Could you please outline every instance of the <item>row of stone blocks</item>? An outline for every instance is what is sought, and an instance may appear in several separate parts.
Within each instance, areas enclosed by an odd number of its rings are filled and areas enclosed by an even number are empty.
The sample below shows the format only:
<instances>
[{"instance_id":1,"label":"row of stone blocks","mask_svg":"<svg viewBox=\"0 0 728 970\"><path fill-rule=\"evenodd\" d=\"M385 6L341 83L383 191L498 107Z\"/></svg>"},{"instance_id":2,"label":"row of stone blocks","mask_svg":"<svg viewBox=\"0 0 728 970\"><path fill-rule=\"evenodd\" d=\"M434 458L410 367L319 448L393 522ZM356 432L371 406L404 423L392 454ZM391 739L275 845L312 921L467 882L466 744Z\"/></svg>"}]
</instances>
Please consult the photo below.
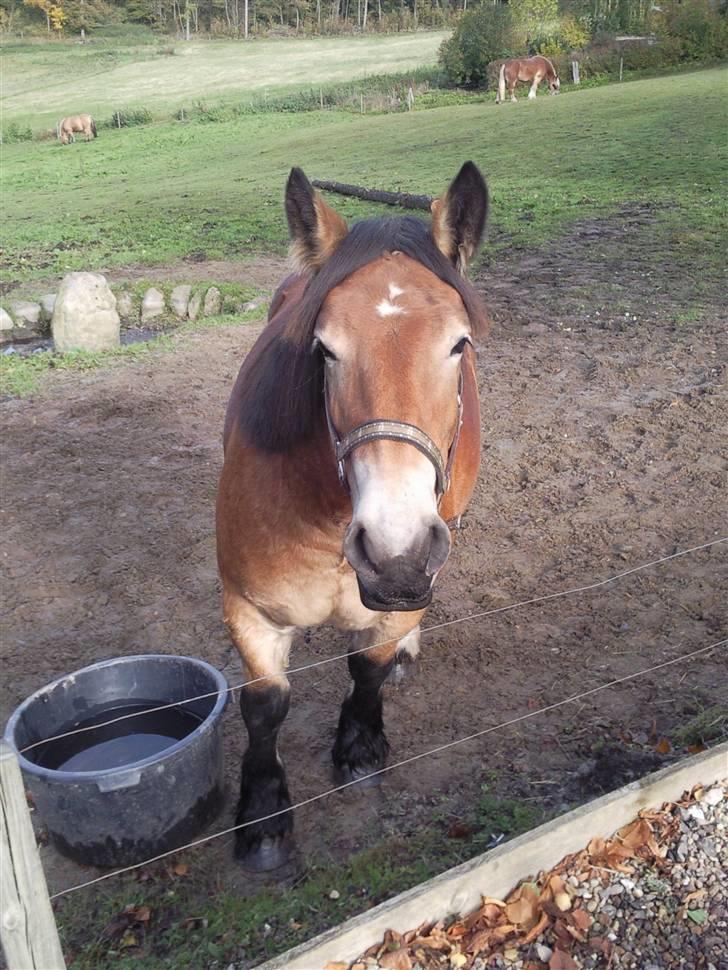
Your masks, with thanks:
<instances>
[{"instance_id":1,"label":"row of stone blocks","mask_svg":"<svg viewBox=\"0 0 728 970\"><path fill-rule=\"evenodd\" d=\"M135 317L133 296L126 290L116 298L103 275L89 272L73 272L64 278L57 294L45 295L40 302L16 301L10 307L12 315L0 307L0 341L21 340L43 335L50 328L56 350L63 352L76 349L95 351L111 349L120 345L120 319L130 321ZM210 287L204 294L194 291L191 285L179 285L172 290L168 309L162 290L152 287L144 294L138 319L144 326L171 311L178 320L194 320L201 316L213 316L222 312L222 298L218 287Z\"/></svg>"}]
</instances>

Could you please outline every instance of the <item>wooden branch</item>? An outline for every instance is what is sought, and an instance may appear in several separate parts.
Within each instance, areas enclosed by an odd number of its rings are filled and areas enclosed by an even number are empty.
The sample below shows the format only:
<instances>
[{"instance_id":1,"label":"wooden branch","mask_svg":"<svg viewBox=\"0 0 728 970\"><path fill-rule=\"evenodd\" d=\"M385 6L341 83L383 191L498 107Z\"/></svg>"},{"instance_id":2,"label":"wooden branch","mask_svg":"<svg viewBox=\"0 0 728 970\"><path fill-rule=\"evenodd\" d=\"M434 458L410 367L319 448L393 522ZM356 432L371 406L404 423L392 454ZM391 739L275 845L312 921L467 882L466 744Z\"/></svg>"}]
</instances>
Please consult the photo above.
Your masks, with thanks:
<instances>
[{"instance_id":1,"label":"wooden branch","mask_svg":"<svg viewBox=\"0 0 728 970\"><path fill-rule=\"evenodd\" d=\"M433 198L429 196L372 189L326 180L313 180L312 183L315 187L340 194L355 197L367 201L377 202L409 209L414 209L430 211Z\"/></svg>"},{"instance_id":2,"label":"wooden branch","mask_svg":"<svg viewBox=\"0 0 728 970\"><path fill-rule=\"evenodd\" d=\"M1 895L0 934L9 970L62 970L66 968L25 796L23 781L15 752L6 741L0 739L0 879Z\"/></svg>"}]
</instances>

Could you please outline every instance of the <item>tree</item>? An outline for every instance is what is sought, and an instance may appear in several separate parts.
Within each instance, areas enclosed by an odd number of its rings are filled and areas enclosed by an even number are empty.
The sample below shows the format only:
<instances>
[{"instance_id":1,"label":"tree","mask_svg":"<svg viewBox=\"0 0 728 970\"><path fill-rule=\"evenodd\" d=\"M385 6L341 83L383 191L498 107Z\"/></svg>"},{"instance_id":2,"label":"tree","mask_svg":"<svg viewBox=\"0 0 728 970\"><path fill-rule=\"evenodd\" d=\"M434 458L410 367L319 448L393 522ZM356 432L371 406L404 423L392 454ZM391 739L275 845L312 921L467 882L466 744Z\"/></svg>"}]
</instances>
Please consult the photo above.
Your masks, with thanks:
<instances>
[{"instance_id":1,"label":"tree","mask_svg":"<svg viewBox=\"0 0 728 970\"><path fill-rule=\"evenodd\" d=\"M487 3L464 14L450 39L445 41L440 47L439 60L450 80L459 85L476 86L487 82L489 62L522 52L522 40L519 36L510 6L498 3L494 4Z\"/></svg>"},{"instance_id":2,"label":"tree","mask_svg":"<svg viewBox=\"0 0 728 970\"><path fill-rule=\"evenodd\" d=\"M554 32L558 24L558 13L557 0L510 0L509 4L515 23L521 27L525 33L528 42Z\"/></svg>"}]
</instances>

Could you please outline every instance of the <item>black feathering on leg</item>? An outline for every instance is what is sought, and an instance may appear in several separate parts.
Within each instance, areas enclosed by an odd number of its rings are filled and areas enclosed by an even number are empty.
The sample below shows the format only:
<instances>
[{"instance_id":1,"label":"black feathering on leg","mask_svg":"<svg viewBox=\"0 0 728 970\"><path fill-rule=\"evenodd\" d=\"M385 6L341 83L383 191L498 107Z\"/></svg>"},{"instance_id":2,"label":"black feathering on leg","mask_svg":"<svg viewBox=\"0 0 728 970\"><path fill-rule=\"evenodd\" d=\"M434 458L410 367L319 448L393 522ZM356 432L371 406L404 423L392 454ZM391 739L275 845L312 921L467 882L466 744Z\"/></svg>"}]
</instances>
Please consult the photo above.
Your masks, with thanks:
<instances>
[{"instance_id":1,"label":"black feathering on leg","mask_svg":"<svg viewBox=\"0 0 728 970\"><path fill-rule=\"evenodd\" d=\"M377 663L365 655L359 654L348 657L349 669L354 681L353 689L342 704L336 738L332 753L333 762L338 775L342 781L352 780L376 771L384 766L389 752L389 745L384 732L383 717L383 704L381 688L393 665L393 660L383 664Z\"/></svg>"},{"instance_id":2,"label":"black feathering on leg","mask_svg":"<svg viewBox=\"0 0 728 970\"><path fill-rule=\"evenodd\" d=\"M240 797L235 824L244 826L236 831L236 855L249 868L262 871L276 868L285 863L290 855L293 818L285 771L276 751L278 731L288 711L289 691L276 686L257 690L243 688L241 695L241 710L249 735L249 745L242 762Z\"/></svg>"}]
</instances>

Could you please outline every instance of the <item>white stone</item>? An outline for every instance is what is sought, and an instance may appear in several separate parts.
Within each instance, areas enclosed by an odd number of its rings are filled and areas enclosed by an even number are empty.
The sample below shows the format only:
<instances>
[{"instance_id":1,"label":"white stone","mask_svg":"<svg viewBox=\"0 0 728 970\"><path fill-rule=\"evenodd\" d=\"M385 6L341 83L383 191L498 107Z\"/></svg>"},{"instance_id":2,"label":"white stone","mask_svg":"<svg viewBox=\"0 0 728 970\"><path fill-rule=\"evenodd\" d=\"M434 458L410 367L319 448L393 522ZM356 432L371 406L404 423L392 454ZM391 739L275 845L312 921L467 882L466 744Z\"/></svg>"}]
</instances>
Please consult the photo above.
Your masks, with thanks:
<instances>
[{"instance_id":1,"label":"white stone","mask_svg":"<svg viewBox=\"0 0 728 970\"><path fill-rule=\"evenodd\" d=\"M134 301L132 295L128 290L123 290L117 297L117 311L121 319L127 321L131 320L135 317L134 306Z\"/></svg>"},{"instance_id":2,"label":"white stone","mask_svg":"<svg viewBox=\"0 0 728 970\"><path fill-rule=\"evenodd\" d=\"M704 791L699 800L702 804L706 804L710 806L716 806L722 801L724 797L722 789L719 787L714 787L705 791Z\"/></svg>"},{"instance_id":3,"label":"white stone","mask_svg":"<svg viewBox=\"0 0 728 970\"><path fill-rule=\"evenodd\" d=\"M37 331L40 321L41 311L41 307L39 303L24 301L15 301L10 304L10 312L15 322L15 327L23 329L27 329L31 331Z\"/></svg>"},{"instance_id":4,"label":"white stone","mask_svg":"<svg viewBox=\"0 0 728 970\"><path fill-rule=\"evenodd\" d=\"M185 319L187 315L187 310L189 301L192 291L192 287L186 284L175 286L172 291L170 299L170 305L175 315L179 319Z\"/></svg>"},{"instance_id":5,"label":"white stone","mask_svg":"<svg viewBox=\"0 0 728 970\"><path fill-rule=\"evenodd\" d=\"M56 298L56 294L47 294L41 298L40 304L41 308L40 318L43 323L50 323L54 310Z\"/></svg>"},{"instance_id":6,"label":"white stone","mask_svg":"<svg viewBox=\"0 0 728 970\"><path fill-rule=\"evenodd\" d=\"M264 297L258 297L243 304L240 309L244 312L248 312L256 310L265 305L266 301Z\"/></svg>"},{"instance_id":7,"label":"white stone","mask_svg":"<svg viewBox=\"0 0 728 970\"><path fill-rule=\"evenodd\" d=\"M190 299L188 306L187 313L188 318L192 321L195 321L199 315L202 301L200 293L195 293Z\"/></svg>"},{"instance_id":8,"label":"white stone","mask_svg":"<svg viewBox=\"0 0 728 970\"><path fill-rule=\"evenodd\" d=\"M142 324L146 323L164 314L165 310L165 305L164 294L158 289L151 287L146 292L143 298L141 308L141 320Z\"/></svg>"},{"instance_id":9,"label":"white stone","mask_svg":"<svg viewBox=\"0 0 728 970\"><path fill-rule=\"evenodd\" d=\"M221 294L218 288L213 286L208 289L204 297L203 312L203 317L219 315L222 310L222 299Z\"/></svg>"},{"instance_id":10,"label":"white stone","mask_svg":"<svg viewBox=\"0 0 728 970\"><path fill-rule=\"evenodd\" d=\"M96 351L112 349L119 346L120 340L119 336L120 324L116 306L116 300L104 276L87 272L73 272L65 277L57 294L51 326L56 349L61 352L77 349Z\"/></svg>"},{"instance_id":11,"label":"white stone","mask_svg":"<svg viewBox=\"0 0 728 970\"><path fill-rule=\"evenodd\" d=\"M13 329L14 325L13 321L11 317L6 310L0 307L0 331L8 331Z\"/></svg>"}]
</instances>

